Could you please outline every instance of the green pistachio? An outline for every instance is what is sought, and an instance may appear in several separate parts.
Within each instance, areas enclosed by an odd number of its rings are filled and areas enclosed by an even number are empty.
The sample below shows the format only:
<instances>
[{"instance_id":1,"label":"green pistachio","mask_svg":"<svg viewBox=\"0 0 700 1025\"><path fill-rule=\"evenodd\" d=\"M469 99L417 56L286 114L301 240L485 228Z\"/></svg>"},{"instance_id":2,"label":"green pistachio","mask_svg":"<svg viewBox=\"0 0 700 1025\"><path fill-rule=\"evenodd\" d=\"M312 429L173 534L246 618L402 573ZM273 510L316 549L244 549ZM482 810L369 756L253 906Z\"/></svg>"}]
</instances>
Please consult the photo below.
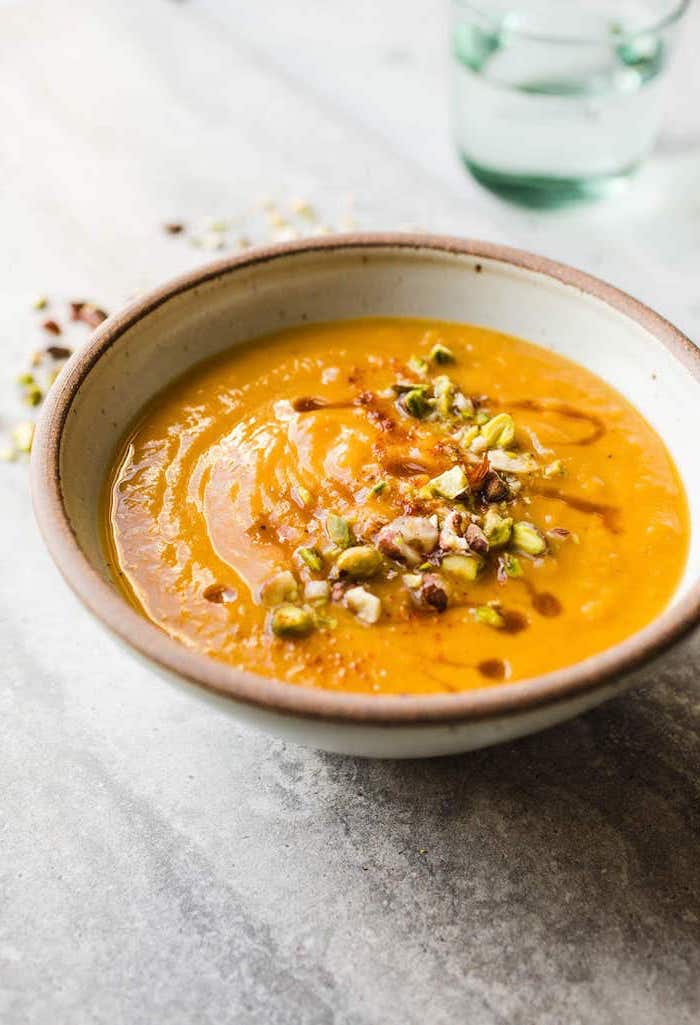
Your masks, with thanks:
<instances>
[{"instance_id":1,"label":"green pistachio","mask_svg":"<svg viewBox=\"0 0 700 1025\"><path fill-rule=\"evenodd\" d=\"M41 311L46 309L48 305L48 299L44 296L39 296L34 300L33 305L33 309L37 311Z\"/></svg>"},{"instance_id":2,"label":"green pistachio","mask_svg":"<svg viewBox=\"0 0 700 1025\"><path fill-rule=\"evenodd\" d=\"M530 474L538 471L539 465L533 455L527 452L509 452L497 449L494 449L489 452L489 461L492 469L501 472L516 474Z\"/></svg>"},{"instance_id":3,"label":"green pistachio","mask_svg":"<svg viewBox=\"0 0 700 1025\"><path fill-rule=\"evenodd\" d=\"M474 415L474 406L472 400L460 392L457 392L454 397L454 408L461 418L467 420L471 419Z\"/></svg>"},{"instance_id":4,"label":"green pistachio","mask_svg":"<svg viewBox=\"0 0 700 1025\"><path fill-rule=\"evenodd\" d=\"M307 608L300 608L291 604L282 604L273 610L270 616L270 626L274 635L285 638L291 638L304 636L311 632L314 626L313 614Z\"/></svg>"},{"instance_id":5,"label":"green pistachio","mask_svg":"<svg viewBox=\"0 0 700 1025\"><path fill-rule=\"evenodd\" d=\"M338 575L355 579L366 579L376 574L381 567L383 561L381 553L374 547L362 545L348 548L337 559L335 568Z\"/></svg>"},{"instance_id":6,"label":"green pistachio","mask_svg":"<svg viewBox=\"0 0 700 1025\"><path fill-rule=\"evenodd\" d=\"M433 392L436 404L436 408L441 417L448 418L452 413L452 409L455 391L454 386L448 377L444 375L440 375L433 380Z\"/></svg>"},{"instance_id":7,"label":"green pistachio","mask_svg":"<svg viewBox=\"0 0 700 1025\"><path fill-rule=\"evenodd\" d=\"M429 360L437 364L443 365L455 362L455 357L452 351L441 343L436 343L432 348L429 354Z\"/></svg>"},{"instance_id":8,"label":"green pistachio","mask_svg":"<svg viewBox=\"0 0 700 1025\"><path fill-rule=\"evenodd\" d=\"M479 430L478 426L472 426L467 429L465 429L459 438L459 442L464 449L469 448L471 444L479 434Z\"/></svg>"},{"instance_id":9,"label":"green pistachio","mask_svg":"<svg viewBox=\"0 0 700 1025\"><path fill-rule=\"evenodd\" d=\"M533 556L538 556L543 554L546 550L546 542L536 527L529 523L524 521L519 521L514 524L512 531L512 540L515 547L524 553Z\"/></svg>"},{"instance_id":10,"label":"green pistachio","mask_svg":"<svg viewBox=\"0 0 700 1025\"><path fill-rule=\"evenodd\" d=\"M484 517L482 527L491 548L501 547L509 542L513 524L512 518L508 517L502 517L493 507L489 507Z\"/></svg>"},{"instance_id":11,"label":"green pistachio","mask_svg":"<svg viewBox=\"0 0 700 1025\"><path fill-rule=\"evenodd\" d=\"M430 404L426 398L421 388L414 388L403 396L403 405L407 413L411 416L417 419L421 419L425 418L430 410Z\"/></svg>"},{"instance_id":12,"label":"green pistachio","mask_svg":"<svg viewBox=\"0 0 700 1025\"><path fill-rule=\"evenodd\" d=\"M307 565L309 569L315 572L320 572L323 568L323 560L320 552L314 547L302 547L297 550L298 557Z\"/></svg>"},{"instance_id":13,"label":"green pistachio","mask_svg":"<svg viewBox=\"0 0 700 1025\"><path fill-rule=\"evenodd\" d=\"M477 622L484 624L497 629L502 629L505 625L505 621L503 617L500 613L497 608L489 605L477 606L473 611L474 616Z\"/></svg>"},{"instance_id":14,"label":"green pistachio","mask_svg":"<svg viewBox=\"0 0 700 1025\"><path fill-rule=\"evenodd\" d=\"M450 500L454 500L460 495L467 491L469 487L467 477L463 467L457 464L431 480L427 483L426 488L431 494Z\"/></svg>"},{"instance_id":15,"label":"green pistachio","mask_svg":"<svg viewBox=\"0 0 700 1025\"><path fill-rule=\"evenodd\" d=\"M470 555L453 554L445 556L441 563L441 570L461 583L471 583L475 581L483 566L483 562L480 558Z\"/></svg>"},{"instance_id":16,"label":"green pistachio","mask_svg":"<svg viewBox=\"0 0 700 1025\"><path fill-rule=\"evenodd\" d=\"M370 495L379 495L385 490L387 486L387 482L384 480L378 480L372 487L369 492Z\"/></svg>"},{"instance_id":17,"label":"green pistachio","mask_svg":"<svg viewBox=\"0 0 700 1025\"><path fill-rule=\"evenodd\" d=\"M42 390L38 385L33 384L25 388L23 395L23 401L28 405L32 407L38 406L43 401L43 394Z\"/></svg>"},{"instance_id":18,"label":"green pistachio","mask_svg":"<svg viewBox=\"0 0 700 1025\"><path fill-rule=\"evenodd\" d=\"M507 552L502 555L502 565L504 570L508 577L513 578L518 578L523 576L523 570L520 560L515 556Z\"/></svg>"},{"instance_id":19,"label":"green pistachio","mask_svg":"<svg viewBox=\"0 0 700 1025\"><path fill-rule=\"evenodd\" d=\"M412 356L408 361L407 368L414 374L419 377L423 377L427 376L429 369L429 365L427 361L419 357Z\"/></svg>"},{"instance_id":20,"label":"green pistachio","mask_svg":"<svg viewBox=\"0 0 700 1025\"><path fill-rule=\"evenodd\" d=\"M262 604L269 608L288 602L296 600L298 596L298 587L296 579L291 571L285 570L277 573L264 582L260 589L259 597Z\"/></svg>"},{"instance_id":21,"label":"green pistachio","mask_svg":"<svg viewBox=\"0 0 700 1025\"><path fill-rule=\"evenodd\" d=\"M296 487L296 498L301 506L304 507L308 506L312 500L312 496L308 489L302 485Z\"/></svg>"},{"instance_id":22,"label":"green pistachio","mask_svg":"<svg viewBox=\"0 0 700 1025\"><path fill-rule=\"evenodd\" d=\"M481 427L481 435L485 440L488 448L497 448L506 449L513 443L515 436L515 424L512 417L507 413L500 413L493 417Z\"/></svg>"},{"instance_id":23,"label":"green pistachio","mask_svg":"<svg viewBox=\"0 0 700 1025\"><path fill-rule=\"evenodd\" d=\"M34 385L36 383L35 380L34 375L29 372L24 372L19 374L17 378L17 384L23 387Z\"/></svg>"},{"instance_id":24,"label":"green pistachio","mask_svg":"<svg viewBox=\"0 0 700 1025\"><path fill-rule=\"evenodd\" d=\"M326 531L329 539L337 548L344 549L349 548L353 542L353 536L352 531L348 522L344 517L329 513L326 518Z\"/></svg>"}]
</instances>

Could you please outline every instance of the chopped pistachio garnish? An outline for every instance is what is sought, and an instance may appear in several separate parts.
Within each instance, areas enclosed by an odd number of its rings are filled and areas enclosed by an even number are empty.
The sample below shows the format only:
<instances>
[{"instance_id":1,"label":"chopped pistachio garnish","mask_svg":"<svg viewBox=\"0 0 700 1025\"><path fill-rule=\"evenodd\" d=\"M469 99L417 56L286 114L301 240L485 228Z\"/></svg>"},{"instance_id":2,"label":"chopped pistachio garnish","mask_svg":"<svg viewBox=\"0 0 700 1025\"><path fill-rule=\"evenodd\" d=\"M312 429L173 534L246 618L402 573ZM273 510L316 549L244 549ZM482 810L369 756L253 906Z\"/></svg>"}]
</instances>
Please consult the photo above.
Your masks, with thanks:
<instances>
[{"instance_id":1,"label":"chopped pistachio garnish","mask_svg":"<svg viewBox=\"0 0 700 1025\"><path fill-rule=\"evenodd\" d=\"M310 610L290 604L282 604L273 610L270 616L270 627L276 636L287 638L306 636L314 627L314 619Z\"/></svg>"},{"instance_id":2,"label":"chopped pistachio garnish","mask_svg":"<svg viewBox=\"0 0 700 1025\"><path fill-rule=\"evenodd\" d=\"M483 531L491 548L501 547L507 544L511 537L513 522L512 518L501 516L494 507L489 507L484 517L483 524Z\"/></svg>"},{"instance_id":3,"label":"chopped pistachio garnish","mask_svg":"<svg viewBox=\"0 0 700 1025\"><path fill-rule=\"evenodd\" d=\"M540 467L534 457L530 453L524 452L508 452L498 449L494 449L489 452L489 461L492 468L497 471L515 474L529 474L537 472Z\"/></svg>"},{"instance_id":4,"label":"chopped pistachio garnish","mask_svg":"<svg viewBox=\"0 0 700 1025\"><path fill-rule=\"evenodd\" d=\"M494 470L489 470L482 482L481 494L488 503L500 502L508 499L511 495L511 490L506 482Z\"/></svg>"},{"instance_id":5,"label":"chopped pistachio garnish","mask_svg":"<svg viewBox=\"0 0 700 1025\"><path fill-rule=\"evenodd\" d=\"M457 464L428 482L426 489L429 493L449 500L454 500L460 495L469 490L469 486L467 476L462 466Z\"/></svg>"},{"instance_id":6,"label":"chopped pistachio garnish","mask_svg":"<svg viewBox=\"0 0 700 1025\"><path fill-rule=\"evenodd\" d=\"M444 552L453 551L465 553L469 546L465 536L467 521L464 514L458 510L451 510L444 518L440 526L439 545Z\"/></svg>"},{"instance_id":7,"label":"chopped pistachio garnish","mask_svg":"<svg viewBox=\"0 0 700 1025\"><path fill-rule=\"evenodd\" d=\"M512 534L512 541L515 547L524 553L533 556L538 556L543 554L546 550L546 543L543 537L533 524L523 521L519 521L513 525Z\"/></svg>"},{"instance_id":8,"label":"chopped pistachio garnish","mask_svg":"<svg viewBox=\"0 0 700 1025\"><path fill-rule=\"evenodd\" d=\"M408 473L393 468L393 452L386 468L361 488L355 500L381 495L390 487L388 494L402 513L389 522L369 507L357 514L357 540L352 525L356 520L332 512L325 515L325 531L330 542L311 543L313 535L290 531L297 539L292 570L278 573L261 588L260 599L271 610L269 622L278 636L299 636L323 624L323 608L328 602L341 603L364 623L376 623L382 613L382 599L360 583L375 577L382 585L402 581L411 602L423 612L442 612L454 601L464 604L481 574L502 584L525 575L518 554L536 556L548 551L543 534L532 524L521 519L515 525L508 509L524 509L531 502L526 480L517 474L544 473L545 477L563 471L560 459L543 468L530 451L515 451L516 427L512 416L504 411L493 416L459 391L446 373L437 373L434 364L453 362L455 356L439 342L431 348L430 363L413 357L408 364L413 380L398 380L376 395L383 400L395 400L401 411L428 424L409 426L405 432L412 451L406 461ZM495 602L472 608L473 618L496 629L511 628L511 617ZM425 483L423 455L449 461L453 465ZM317 497L297 485L291 496L297 504L316 503ZM294 574L303 567L301 584ZM361 395L355 405L367 405Z\"/></svg>"},{"instance_id":9,"label":"chopped pistachio garnish","mask_svg":"<svg viewBox=\"0 0 700 1025\"><path fill-rule=\"evenodd\" d=\"M454 397L454 407L458 414L464 419L471 419L474 414L474 405L472 400L467 396L460 392L457 392Z\"/></svg>"},{"instance_id":10,"label":"chopped pistachio garnish","mask_svg":"<svg viewBox=\"0 0 700 1025\"><path fill-rule=\"evenodd\" d=\"M479 435L479 427L475 425L463 431L460 435L458 440L464 448L469 448L472 443Z\"/></svg>"},{"instance_id":11,"label":"chopped pistachio garnish","mask_svg":"<svg viewBox=\"0 0 700 1025\"><path fill-rule=\"evenodd\" d=\"M425 397L423 388L413 388L402 397L402 404L407 413L411 416L417 419L421 419L425 418L430 410L430 403Z\"/></svg>"},{"instance_id":12,"label":"chopped pistachio garnish","mask_svg":"<svg viewBox=\"0 0 700 1025\"><path fill-rule=\"evenodd\" d=\"M402 396L414 390L419 392L424 395L430 390L430 384L418 384L412 381L397 380L392 386L390 390L398 395Z\"/></svg>"},{"instance_id":13,"label":"chopped pistachio garnish","mask_svg":"<svg viewBox=\"0 0 700 1025\"><path fill-rule=\"evenodd\" d=\"M543 471L543 476L548 479L553 477L562 476L565 474L565 470L563 462L561 459L556 459L545 467Z\"/></svg>"},{"instance_id":14,"label":"chopped pistachio garnish","mask_svg":"<svg viewBox=\"0 0 700 1025\"><path fill-rule=\"evenodd\" d=\"M328 601L330 594L330 584L324 580L311 580L306 582L304 590L304 597L306 601L322 604Z\"/></svg>"},{"instance_id":15,"label":"chopped pistachio garnish","mask_svg":"<svg viewBox=\"0 0 700 1025\"><path fill-rule=\"evenodd\" d=\"M326 518L326 531L329 539L337 548L344 549L349 548L353 542L353 535L349 522L343 517L333 513L329 513Z\"/></svg>"},{"instance_id":16,"label":"chopped pistachio garnish","mask_svg":"<svg viewBox=\"0 0 700 1025\"><path fill-rule=\"evenodd\" d=\"M17 384L22 387L25 387L36 384L35 379L33 374L29 372L24 372L19 374L17 378Z\"/></svg>"},{"instance_id":17,"label":"chopped pistachio garnish","mask_svg":"<svg viewBox=\"0 0 700 1025\"><path fill-rule=\"evenodd\" d=\"M523 569L520 560L515 556L507 552L502 555L502 562L503 568L507 576L511 578L518 578L523 576Z\"/></svg>"},{"instance_id":18,"label":"chopped pistachio garnish","mask_svg":"<svg viewBox=\"0 0 700 1025\"><path fill-rule=\"evenodd\" d=\"M376 538L377 547L388 557L411 567L419 565L427 555L431 554L437 546L439 538L439 529L431 518L416 516L400 516L382 528Z\"/></svg>"},{"instance_id":19,"label":"chopped pistachio garnish","mask_svg":"<svg viewBox=\"0 0 700 1025\"><path fill-rule=\"evenodd\" d=\"M12 433L12 439L18 452L25 453L30 452L32 445L34 436L35 426L31 421L23 421L14 426Z\"/></svg>"},{"instance_id":20,"label":"chopped pistachio garnish","mask_svg":"<svg viewBox=\"0 0 700 1025\"><path fill-rule=\"evenodd\" d=\"M309 490L302 485L298 485L295 490L296 492L295 497L303 508L307 506L312 502L312 496Z\"/></svg>"},{"instance_id":21,"label":"chopped pistachio garnish","mask_svg":"<svg viewBox=\"0 0 700 1025\"><path fill-rule=\"evenodd\" d=\"M297 550L298 557L314 572L320 572L323 568L323 559L321 554L316 547L302 547Z\"/></svg>"},{"instance_id":22,"label":"chopped pistachio garnish","mask_svg":"<svg viewBox=\"0 0 700 1025\"><path fill-rule=\"evenodd\" d=\"M47 297L43 296L38 296L34 301L32 305L34 310L38 311L42 311L46 309L48 305L48 301Z\"/></svg>"},{"instance_id":23,"label":"chopped pistachio garnish","mask_svg":"<svg viewBox=\"0 0 700 1025\"><path fill-rule=\"evenodd\" d=\"M479 527L477 523L473 522L468 524L465 533L465 538L470 549L475 553L482 555L488 554L490 547L488 540L483 530Z\"/></svg>"},{"instance_id":24,"label":"chopped pistachio garnish","mask_svg":"<svg viewBox=\"0 0 700 1025\"><path fill-rule=\"evenodd\" d=\"M423 579L421 573L411 573L402 575L402 580L405 586L410 589L415 589L421 586Z\"/></svg>"},{"instance_id":25,"label":"chopped pistachio garnish","mask_svg":"<svg viewBox=\"0 0 700 1025\"><path fill-rule=\"evenodd\" d=\"M477 622L490 626L497 629L502 629L506 625L503 617L495 607L489 605L477 606L473 611L474 616Z\"/></svg>"},{"instance_id":26,"label":"chopped pistachio garnish","mask_svg":"<svg viewBox=\"0 0 700 1025\"><path fill-rule=\"evenodd\" d=\"M381 567L383 561L381 553L374 547L366 545L350 547L341 553L336 561L335 570L340 577L349 577L353 579L366 579L376 574Z\"/></svg>"},{"instance_id":27,"label":"chopped pistachio garnish","mask_svg":"<svg viewBox=\"0 0 700 1025\"><path fill-rule=\"evenodd\" d=\"M411 591L411 597L419 606L439 612L444 612L449 603L449 595L446 583L442 577L435 573L427 573L422 579L421 587L415 591Z\"/></svg>"},{"instance_id":28,"label":"chopped pistachio garnish","mask_svg":"<svg viewBox=\"0 0 700 1025\"><path fill-rule=\"evenodd\" d=\"M488 448L497 448L506 449L513 443L515 436L515 424L513 418L507 413L500 413L490 419L481 428L481 435L484 439Z\"/></svg>"},{"instance_id":29,"label":"chopped pistachio garnish","mask_svg":"<svg viewBox=\"0 0 700 1025\"><path fill-rule=\"evenodd\" d=\"M437 413L444 418L451 416L455 392L454 386L450 379L444 375L440 375L433 380L433 392L436 404Z\"/></svg>"},{"instance_id":30,"label":"chopped pistachio garnish","mask_svg":"<svg viewBox=\"0 0 700 1025\"><path fill-rule=\"evenodd\" d=\"M381 600L375 595L365 589L364 587L358 586L347 591L345 595L345 603L348 609L361 621L369 625L375 624L378 620L381 614Z\"/></svg>"},{"instance_id":31,"label":"chopped pistachio garnish","mask_svg":"<svg viewBox=\"0 0 700 1025\"><path fill-rule=\"evenodd\" d=\"M267 607L271 607L296 600L298 596L298 585L293 573L287 569L277 573L266 581L260 589L260 601Z\"/></svg>"},{"instance_id":32,"label":"chopped pistachio garnish","mask_svg":"<svg viewBox=\"0 0 700 1025\"><path fill-rule=\"evenodd\" d=\"M476 580L479 573L483 567L483 560L475 556L459 554L451 554L444 557L441 564L441 569L450 576L462 583L470 583Z\"/></svg>"},{"instance_id":33,"label":"chopped pistachio garnish","mask_svg":"<svg viewBox=\"0 0 700 1025\"><path fill-rule=\"evenodd\" d=\"M414 374L419 377L423 377L427 376L429 369L429 365L427 361L419 357L410 357L406 367Z\"/></svg>"},{"instance_id":34,"label":"chopped pistachio garnish","mask_svg":"<svg viewBox=\"0 0 700 1025\"><path fill-rule=\"evenodd\" d=\"M455 357L452 351L441 343L436 343L432 348L429 354L430 361L440 365L448 364L455 362Z\"/></svg>"}]
</instances>

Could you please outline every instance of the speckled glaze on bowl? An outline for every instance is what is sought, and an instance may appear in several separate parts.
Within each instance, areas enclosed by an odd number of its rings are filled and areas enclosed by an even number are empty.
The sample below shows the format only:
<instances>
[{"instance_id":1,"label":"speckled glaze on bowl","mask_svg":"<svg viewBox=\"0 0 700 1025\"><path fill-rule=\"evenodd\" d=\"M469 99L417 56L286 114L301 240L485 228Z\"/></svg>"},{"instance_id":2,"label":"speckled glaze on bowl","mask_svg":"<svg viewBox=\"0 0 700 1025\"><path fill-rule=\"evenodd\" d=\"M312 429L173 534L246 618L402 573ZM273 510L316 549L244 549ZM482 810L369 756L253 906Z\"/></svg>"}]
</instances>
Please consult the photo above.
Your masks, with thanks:
<instances>
[{"instance_id":1,"label":"speckled glaze on bowl","mask_svg":"<svg viewBox=\"0 0 700 1025\"><path fill-rule=\"evenodd\" d=\"M166 676L250 724L292 740L338 752L376 757L423 757L465 751L536 731L578 714L633 685L641 667L687 635L700 619L700 460L686 438L697 433L700 404L700 352L668 322L624 293L573 269L524 252L482 242L426 236L364 235L330 237L261 249L203 267L134 302L99 328L86 348L73 357L45 404L32 452L32 488L36 515L48 548L66 580L94 615L126 646ZM338 693L282 683L234 669L182 646L133 610L111 582L99 542L98 499L119 438L149 399L192 365L242 341L305 322L380 315L417 316L483 324L528 339L574 359L613 384L636 405L666 441L683 478L691 505L692 538L687 570L669 608L648 627L616 646L571 667L523 681L455 694L400 697Z\"/></svg>"}]
</instances>

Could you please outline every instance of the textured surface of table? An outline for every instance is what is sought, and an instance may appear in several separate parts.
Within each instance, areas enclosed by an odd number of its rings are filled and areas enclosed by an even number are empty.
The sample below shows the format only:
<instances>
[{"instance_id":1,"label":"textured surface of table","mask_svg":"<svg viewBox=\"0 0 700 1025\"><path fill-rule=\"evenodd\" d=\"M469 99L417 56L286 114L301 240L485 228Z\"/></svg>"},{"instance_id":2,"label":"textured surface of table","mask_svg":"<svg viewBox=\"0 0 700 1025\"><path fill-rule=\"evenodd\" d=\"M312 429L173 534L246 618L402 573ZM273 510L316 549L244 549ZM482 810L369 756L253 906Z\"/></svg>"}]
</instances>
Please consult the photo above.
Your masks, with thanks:
<instances>
[{"instance_id":1,"label":"textured surface of table","mask_svg":"<svg viewBox=\"0 0 700 1025\"><path fill-rule=\"evenodd\" d=\"M0 1020L8 1025L414 1025L690 1025L700 1020L700 672L700 645L667 660L646 686L568 725L499 749L427 763L366 763L299 749L251 732L168 686L115 648L61 582L33 529L25 466L3 465L0 543ZM452 153L447 130L443 8L430 0L260 5L196 0L114 4L78 0L74 4L0 3L2 298L2 428L16 418L13 379L39 338L30 302L36 293L95 299L113 310L131 294L202 261L203 253L160 232L161 223L245 212L260 196L307 196L336 224L353 194L360 227L413 226L510 242L580 265L641 296L696 338L700 333L700 72L695 54L700 16L694 9L672 81L661 147L630 192L614 201L557 214L535 214L504 205L465 178Z\"/></svg>"}]
</instances>

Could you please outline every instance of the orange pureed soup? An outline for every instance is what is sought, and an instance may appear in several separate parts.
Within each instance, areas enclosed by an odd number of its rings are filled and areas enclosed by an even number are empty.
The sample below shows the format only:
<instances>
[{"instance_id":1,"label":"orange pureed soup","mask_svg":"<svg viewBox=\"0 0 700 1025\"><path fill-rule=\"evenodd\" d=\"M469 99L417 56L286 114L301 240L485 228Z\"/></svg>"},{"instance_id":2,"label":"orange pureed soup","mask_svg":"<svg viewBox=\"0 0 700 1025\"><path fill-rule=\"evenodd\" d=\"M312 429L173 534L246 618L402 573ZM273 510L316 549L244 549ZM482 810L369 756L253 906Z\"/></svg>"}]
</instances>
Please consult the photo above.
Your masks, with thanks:
<instances>
[{"instance_id":1,"label":"orange pureed soup","mask_svg":"<svg viewBox=\"0 0 700 1025\"><path fill-rule=\"evenodd\" d=\"M402 319L366 319L295 328L240 347L191 371L153 402L120 447L105 494L105 544L115 578L137 608L162 629L192 649L261 675L331 689L397 694L457 691L525 678L577 662L620 641L648 623L669 601L685 565L689 528L684 490L665 445L638 412L610 386L575 363L527 342L476 326Z\"/></svg>"}]
</instances>

